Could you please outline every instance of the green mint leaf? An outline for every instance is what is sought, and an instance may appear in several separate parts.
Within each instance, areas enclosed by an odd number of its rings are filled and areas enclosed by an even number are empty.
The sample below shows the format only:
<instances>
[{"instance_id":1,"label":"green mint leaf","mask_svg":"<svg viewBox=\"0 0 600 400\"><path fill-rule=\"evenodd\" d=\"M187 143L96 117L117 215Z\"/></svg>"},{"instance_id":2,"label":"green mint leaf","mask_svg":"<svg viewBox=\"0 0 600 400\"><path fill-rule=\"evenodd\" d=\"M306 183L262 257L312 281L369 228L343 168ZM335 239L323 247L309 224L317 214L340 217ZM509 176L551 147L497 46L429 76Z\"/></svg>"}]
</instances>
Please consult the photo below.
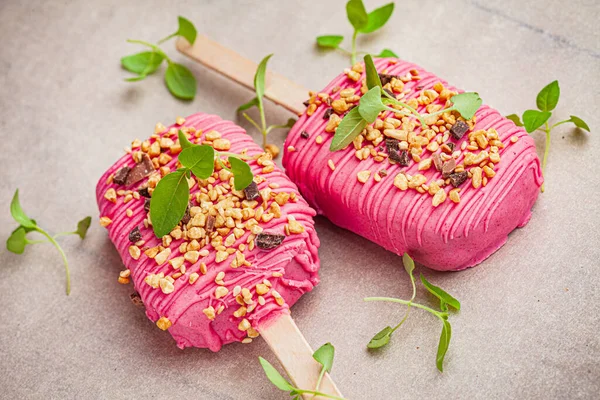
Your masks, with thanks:
<instances>
[{"instance_id":1,"label":"green mint leaf","mask_svg":"<svg viewBox=\"0 0 600 400\"><path fill-rule=\"evenodd\" d=\"M559 85L557 79L546 86L541 90L537 96L536 101L537 106L540 111L552 111L557 105L560 95L560 90Z\"/></svg>"},{"instance_id":2,"label":"green mint leaf","mask_svg":"<svg viewBox=\"0 0 600 400\"><path fill-rule=\"evenodd\" d=\"M171 62L168 67L165 74L165 81L169 90L175 97L186 100L191 100L195 97L197 85L196 83L196 79L188 68L180 64Z\"/></svg>"},{"instance_id":3,"label":"green mint leaf","mask_svg":"<svg viewBox=\"0 0 600 400\"><path fill-rule=\"evenodd\" d=\"M568 121L573 123L576 127L586 130L588 132L590 132L590 129L586 122L584 121L580 118L576 116L571 115L569 120Z\"/></svg>"},{"instance_id":4,"label":"green mint leaf","mask_svg":"<svg viewBox=\"0 0 600 400\"><path fill-rule=\"evenodd\" d=\"M191 142L190 142L185 133L181 130L179 130L178 133L178 137L182 150L185 149L192 147L198 146L198 145Z\"/></svg>"},{"instance_id":5,"label":"green mint leaf","mask_svg":"<svg viewBox=\"0 0 600 400\"><path fill-rule=\"evenodd\" d=\"M373 123L377 118L380 112L386 109L386 107L383 103L381 97L381 90L380 86L375 86L362 96L358 108L359 112L363 119L369 123Z\"/></svg>"},{"instance_id":6,"label":"green mint leaf","mask_svg":"<svg viewBox=\"0 0 600 400\"><path fill-rule=\"evenodd\" d=\"M198 145L183 149L178 158L180 163L187 168L199 179L206 179L210 177L214 170L214 162L215 152L213 147L206 145Z\"/></svg>"},{"instance_id":7,"label":"green mint leaf","mask_svg":"<svg viewBox=\"0 0 600 400\"><path fill-rule=\"evenodd\" d=\"M374 349L383 347L389 343L393 331L391 327L387 326L373 337L367 345L368 348Z\"/></svg>"},{"instance_id":8,"label":"green mint leaf","mask_svg":"<svg viewBox=\"0 0 600 400\"><path fill-rule=\"evenodd\" d=\"M317 44L320 47L325 48L329 48L334 49L338 48L344 39L344 37L339 35L326 35L322 36L319 36L316 38Z\"/></svg>"},{"instance_id":9,"label":"green mint leaf","mask_svg":"<svg viewBox=\"0 0 600 400\"><path fill-rule=\"evenodd\" d=\"M282 391L291 391L295 389L269 362L263 358L259 356L259 361L269 381Z\"/></svg>"},{"instance_id":10,"label":"green mint leaf","mask_svg":"<svg viewBox=\"0 0 600 400\"><path fill-rule=\"evenodd\" d=\"M262 106L262 98L265 92L265 84L267 64L269 60L274 54L270 54L263 59L259 64L256 71L254 79L254 85L257 96L260 106Z\"/></svg>"},{"instance_id":11,"label":"green mint leaf","mask_svg":"<svg viewBox=\"0 0 600 400\"><path fill-rule=\"evenodd\" d=\"M14 194L13 198L10 205L10 209L13 219L17 222L22 226L26 228L35 228L36 224L34 220L30 219L25 213L22 208L20 204L19 195L19 190L17 189Z\"/></svg>"},{"instance_id":12,"label":"green mint leaf","mask_svg":"<svg viewBox=\"0 0 600 400\"><path fill-rule=\"evenodd\" d=\"M335 350L334 346L330 343L326 343L314 352L313 358L323 366L327 372L331 372L332 367L334 359Z\"/></svg>"},{"instance_id":13,"label":"green mint leaf","mask_svg":"<svg viewBox=\"0 0 600 400\"><path fill-rule=\"evenodd\" d=\"M351 23L355 30L359 31L367 25L369 21L369 18L363 3L362 0L350 0L346 5L346 10L348 19L350 23Z\"/></svg>"},{"instance_id":14,"label":"green mint leaf","mask_svg":"<svg viewBox=\"0 0 600 400\"><path fill-rule=\"evenodd\" d=\"M389 49L383 49L379 54L374 57L383 58L398 58L398 56L396 53Z\"/></svg>"},{"instance_id":15,"label":"green mint leaf","mask_svg":"<svg viewBox=\"0 0 600 400\"><path fill-rule=\"evenodd\" d=\"M515 125L520 127L524 126L519 116L515 114L511 114L504 117L512 121Z\"/></svg>"},{"instance_id":16,"label":"green mint leaf","mask_svg":"<svg viewBox=\"0 0 600 400\"><path fill-rule=\"evenodd\" d=\"M546 111L530 110L526 110L523 114L523 121L525 128L528 133L531 133L546 123L553 113Z\"/></svg>"},{"instance_id":17,"label":"green mint leaf","mask_svg":"<svg viewBox=\"0 0 600 400\"><path fill-rule=\"evenodd\" d=\"M421 281L428 291L436 297L442 302L447 304L454 308L459 311L461 306L459 301L451 295L442 289L428 282L426 278L421 273L420 277Z\"/></svg>"},{"instance_id":18,"label":"green mint leaf","mask_svg":"<svg viewBox=\"0 0 600 400\"><path fill-rule=\"evenodd\" d=\"M26 232L24 227L20 227L15 230L7 240L6 244L7 250L16 254L22 254L27 244Z\"/></svg>"},{"instance_id":19,"label":"green mint leaf","mask_svg":"<svg viewBox=\"0 0 600 400\"><path fill-rule=\"evenodd\" d=\"M447 320L443 320L443 328L440 337L436 359L436 365L439 371L443 373L443 365L444 359L448 349L451 337L451 325Z\"/></svg>"},{"instance_id":20,"label":"green mint leaf","mask_svg":"<svg viewBox=\"0 0 600 400\"><path fill-rule=\"evenodd\" d=\"M130 78L127 80L131 81L144 79L148 75L154 73L162 63L164 59L163 55L157 52L151 51L147 51L138 53L121 58L121 63L124 68L129 71L138 74L138 77Z\"/></svg>"},{"instance_id":21,"label":"green mint leaf","mask_svg":"<svg viewBox=\"0 0 600 400\"><path fill-rule=\"evenodd\" d=\"M372 89L373 87L378 86L382 89L382 84L376 68L371 55L368 54L364 56L366 76L366 81L368 89Z\"/></svg>"},{"instance_id":22,"label":"green mint leaf","mask_svg":"<svg viewBox=\"0 0 600 400\"><path fill-rule=\"evenodd\" d=\"M236 190L243 190L252 183L253 179L253 175L249 165L244 161L238 158L233 156L229 156L228 160L231 166L231 170L234 176L234 186Z\"/></svg>"},{"instance_id":23,"label":"green mint leaf","mask_svg":"<svg viewBox=\"0 0 600 400\"><path fill-rule=\"evenodd\" d=\"M347 113L340 123L336 130L330 146L330 151L337 151L343 149L353 141L366 127L368 123L361 115L359 111L359 107L355 107Z\"/></svg>"},{"instance_id":24,"label":"green mint leaf","mask_svg":"<svg viewBox=\"0 0 600 400\"><path fill-rule=\"evenodd\" d=\"M161 238L165 235L170 233L173 228L178 225L184 215L188 205L189 199L189 188L187 180L187 175L188 171L185 169L180 169L167 175L160 180L152 194L150 205L150 215L154 232L157 237Z\"/></svg>"},{"instance_id":25,"label":"green mint leaf","mask_svg":"<svg viewBox=\"0 0 600 400\"><path fill-rule=\"evenodd\" d=\"M295 124L298 121L294 118L289 118L285 125L281 126L283 128L292 128Z\"/></svg>"},{"instance_id":26,"label":"green mint leaf","mask_svg":"<svg viewBox=\"0 0 600 400\"><path fill-rule=\"evenodd\" d=\"M394 3L390 3L374 10L368 14L368 24L359 30L363 33L370 33L375 31L379 29L385 25L391 16L394 10Z\"/></svg>"},{"instance_id":27,"label":"green mint leaf","mask_svg":"<svg viewBox=\"0 0 600 400\"><path fill-rule=\"evenodd\" d=\"M179 27L176 35L184 37L191 45L193 45L197 36L197 31L194 25L190 21L183 17L179 16L178 19Z\"/></svg>"},{"instance_id":28,"label":"green mint leaf","mask_svg":"<svg viewBox=\"0 0 600 400\"><path fill-rule=\"evenodd\" d=\"M88 216L78 222L76 232L82 240L85 239L88 230L91 224L91 216Z\"/></svg>"},{"instance_id":29,"label":"green mint leaf","mask_svg":"<svg viewBox=\"0 0 600 400\"><path fill-rule=\"evenodd\" d=\"M245 104L243 104L237 108L236 112L241 112L256 106L257 108L259 104L259 101L257 97L254 98Z\"/></svg>"},{"instance_id":30,"label":"green mint leaf","mask_svg":"<svg viewBox=\"0 0 600 400\"><path fill-rule=\"evenodd\" d=\"M411 276L415 268L415 265L413 259L407 254L409 253L404 253L402 258L404 267L406 271Z\"/></svg>"},{"instance_id":31,"label":"green mint leaf","mask_svg":"<svg viewBox=\"0 0 600 400\"><path fill-rule=\"evenodd\" d=\"M482 100L476 92L466 92L454 96L450 99L453 104L453 108L461 114L461 116L467 120L471 119L482 104Z\"/></svg>"}]
</instances>

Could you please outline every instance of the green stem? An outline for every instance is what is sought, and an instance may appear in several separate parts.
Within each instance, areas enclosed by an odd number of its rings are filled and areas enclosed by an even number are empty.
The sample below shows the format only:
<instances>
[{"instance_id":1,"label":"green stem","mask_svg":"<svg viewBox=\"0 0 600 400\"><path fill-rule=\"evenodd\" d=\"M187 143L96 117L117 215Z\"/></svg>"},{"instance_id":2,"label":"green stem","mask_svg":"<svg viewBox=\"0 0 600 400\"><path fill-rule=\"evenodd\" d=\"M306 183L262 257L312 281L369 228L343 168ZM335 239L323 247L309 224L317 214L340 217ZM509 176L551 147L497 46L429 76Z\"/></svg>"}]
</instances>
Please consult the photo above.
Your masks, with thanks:
<instances>
[{"instance_id":1,"label":"green stem","mask_svg":"<svg viewBox=\"0 0 600 400\"><path fill-rule=\"evenodd\" d=\"M242 115L254 126L257 130L262 131L260 127L249 115L244 112Z\"/></svg>"},{"instance_id":2,"label":"green stem","mask_svg":"<svg viewBox=\"0 0 600 400\"><path fill-rule=\"evenodd\" d=\"M347 55L352 55L352 52L343 48L339 47L338 47L335 49Z\"/></svg>"},{"instance_id":3,"label":"green stem","mask_svg":"<svg viewBox=\"0 0 600 400\"><path fill-rule=\"evenodd\" d=\"M551 126L550 129L551 130L558 126L562 124L572 122L569 120L564 120L562 121L561 121Z\"/></svg>"},{"instance_id":4,"label":"green stem","mask_svg":"<svg viewBox=\"0 0 600 400\"><path fill-rule=\"evenodd\" d=\"M267 141L267 133L268 135L266 124L266 119L263 106L262 105L262 101L259 105L259 110L261 119L261 123L262 129L260 129L261 133L263 137L263 149L266 149Z\"/></svg>"},{"instance_id":5,"label":"green stem","mask_svg":"<svg viewBox=\"0 0 600 400\"><path fill-rule=\"evenodd\" d=\"M325 367L324 366L321 370L319 377L316 384L315 391L318 391L320 387L322 380L326 371ZM315 396L317 395L313 395L313 399Z\"/></svg>"},{"instance_id":6,"label":"green stem","mask_svg":"<svg viewBox=\"0 0 600 400\"><path fill-rule=\"evenodd\" d=\"M441 114L448 112L454 111L455 109L455 107L453 106L446 109L443 109L433 113L424 114L423 116L424 118Z\"/></svg>"},{"instance_id":7,"label":"green stem","mask_svg":"<svg viewBox=\"0 0 600 400\"><path fill-rule=\"evenodd\" d=\"M128 44L129 43L140 44L151 48L156 52L162 55L167 61L167 62L172 63L172 60L157 46L153 44L143 41L139 40L127 39Z\"/></svg>"},{"instance_id":8,"label":"green stem","mask_svg":"<svg viewBox=\"0 0 600 400\"><path fill-rule=\"evenodd\" d=\"M422 309L431 313L439 317L442 317L448 314L444 312L439 312L431 308L417 303L413 303L412 301L408 301L400 299L387 297L368 297L363 299L365 301L382 301L400 303L400 304L409 305Z\"/></svg>"},{"instance_id":9,"label":"green stem","mask_svg":"<svg viewBox=\"0 0 600 400\"><path fill-rule=\"evenodd\" d=\"M416 296L416 288L414 276L412 272L410 270L409 275L412 287L412 295L408 305L407 303L407 309L403 318L393 329L392 327L392 332L396 331L407 319L409 315L411 307Z\"/></svg>"},{"instance_id":10,"label":"green stem","mask_svg":"<svg viewBox=\"0 0 600 400\"><path fill-rule=\"evenodd\" d=\"M219 155L225 156L229 157L229 156L237 158L241 160L249 160L252 158L248 156L243 156L239 154L235 153L227 152L218 152Z\"/></svg>"},{"instance_id":11,"label":"green stem","mask_svg":"<svg viewBox=\"0 0 600 400\"><path fill-rule=\"evenodd\" d=\"M343 398L313 390L309 390L294 388L294 391L299 394L303 394L303 393L316 395L336 400L346 400Z\"/></svg>"},{"instance_id":12,"label":"green stem","mask_svg":"<svg viewBox=\"0 0 600 400\"><path fill-rule=\"evenodd\" d=\"M58 233L53 236L55 238L62 236L66 236L75 234L79 234L77 233L79 232L73 231L69 232L64 232Z\"/></svg>"},{"instance_id":13,"label":"green stem","mask_svg":"<svg viewBox=\"0 0 600 400\"><path fill-rule=\"evenodd\" d=\"M352 37L352 47L351 60L351 64L352 66L356 64L356 39L357 37L358 31L355 30Z\"/></svg>"},{"instance_id":14,"label":"green stem","mask_svg":"<svg viewBox=\"0 0 600 400\"><path fill-rule=\"evenodd\" d=\"M222 159L221 160L220 153L217 153L216 155L216 159L220 162L219 163L223 169L228 170L226 171L232 172L232 170L228 167L226 165Z\"/></svg>"},{"instance_id":15,"label":"green stem","mask_svg":"<svg viewBox=\"0 0 600 400\"><path fill-rule=\"evenodd\" d=\"M27 244L36 244L45 243L49 243L49 241L47 240L28 240L26 239Z\"/></svg>"},{"instance_id":16,"label":"green stem","mask_svg":"<svg viewBox=\"0 0 600 400\"><path fill-rule=\"evenodd\" d=\"M176 36L177 36L178 32L176 32L158 41L157 44L159 45Z\"/></svg>"},{"instance_id":17,"label":"green stem","mask_svg":"<svg viewBox=\"0 0 600 400\"><path fill-rule=\"evenodd\" d=\"M406 108L418 118L421 123L422 127L426 126L425 120L424 119L422 115L415 109L411 107L405 103L400 101L396 99L392 96L386 91L383 91L383 94L394 103L403 107ZM398 110L392 109L394 112L398 112Z\"/></svg>"},{"instance_id":18,"label":"green stem","mask_svg":"<svg viewBox=\"0 0 600 400\"><path fill-rule=\"evenodd\" d=\"M53 237L49 235L46 231L36 226L35 230L40 233L47 238L49 242L55 246L59 252L63 260L65 266L66 278L66 294L69 295L71 290L70 277L70 273L67 259L65 254L63 250Z\"/></svg>"},{"instance_id":19,"label":"green stem","mask_svg":"<svg viewBox=\"0 0 600 400\"><path fill-rule=\"evenodd\" d=\"M552 128L549 125L547 121L545 124L546 142L545 147L542 164L542 173L545 178L545 169L550 147L550 133ZM545 182L544 182L541 187L542 194L545 190Z\"/></svg>"}]
</instances>

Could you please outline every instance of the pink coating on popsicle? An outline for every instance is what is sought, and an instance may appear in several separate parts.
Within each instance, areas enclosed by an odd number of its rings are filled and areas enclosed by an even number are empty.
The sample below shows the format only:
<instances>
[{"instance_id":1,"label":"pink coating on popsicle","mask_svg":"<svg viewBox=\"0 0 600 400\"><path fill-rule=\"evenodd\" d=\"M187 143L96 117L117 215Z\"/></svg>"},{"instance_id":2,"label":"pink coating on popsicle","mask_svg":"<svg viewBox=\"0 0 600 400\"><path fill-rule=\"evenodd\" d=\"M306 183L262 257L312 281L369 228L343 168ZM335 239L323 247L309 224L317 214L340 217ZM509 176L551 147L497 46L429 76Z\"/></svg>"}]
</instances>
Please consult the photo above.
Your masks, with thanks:
<instances>
[{"instance_id":1,"label":"pink coating on popsicle","mask_svg":"<svg viewBox=\"0 0 600 400\"><path fill-rule=\"evenodd\" d=\"M337 225L360 235L399 255L408 252L417 262L436 270L460 270L479 264L502 246L515 228L524 226L529 220L543 180L539 161L533 141L525 131L493 109L485 105L476 112L476 124L472 131L494 129L505 146L498 151L501 161L493 167L495 174L484 187L474 188L469 180L461 185L460 202L456 204L448 199L437 207L432 206L432 195L414 190L400 190L394 184L394 178L401 171L411 176L422 173L429 181L441 179L441 174L434 167L418 172L418 163L413 161L406 167L385 161L379 163L372 157L360 161L355 155L355 148L352 144L336 153L329 150L333 134L325 131L328 120L323 117L329 107L324 100L310 116L305 112L290 132L284 147L283 164L290 179L296 183L307 200L316 210ZM390 75L411 77L411 69L420 79L410 79L404 84L405 96L402 100L416 98L439 81L450 91L462 92L414 64L394 59L377 59L375 63L377 70ZM338 76L321 92L329 95L332 100L339 99L341 90L351 88L359 95L365 73L357 82L350 79L346 72ZM357 176L360 171L372 171L365 184L358 181ZM387 174L378 182L373 179L375 172L386 169ZM465 134L461 140L453 140L458 150L469 135ZM431 157L432 152L424 149L421 159ZM418 107L419 113L426 114L425 105ZM463 161L464 154L456 159L457 165ZM386 151L385 142L376 151ZM453 187L449 185L443 188L448 193Z\"/></svg>"}]
</instances>

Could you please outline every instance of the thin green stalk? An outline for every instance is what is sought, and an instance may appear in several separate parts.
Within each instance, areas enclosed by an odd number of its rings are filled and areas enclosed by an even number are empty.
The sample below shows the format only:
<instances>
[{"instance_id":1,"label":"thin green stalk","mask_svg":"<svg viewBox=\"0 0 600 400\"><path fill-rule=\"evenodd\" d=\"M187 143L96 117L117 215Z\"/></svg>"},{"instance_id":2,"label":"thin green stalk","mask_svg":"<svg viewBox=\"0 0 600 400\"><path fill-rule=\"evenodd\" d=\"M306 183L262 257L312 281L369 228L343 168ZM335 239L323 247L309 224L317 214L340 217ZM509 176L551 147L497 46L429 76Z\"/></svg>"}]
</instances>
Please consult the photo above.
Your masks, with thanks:
<instances>
[{"instance_id":1,"label":"thin green stalk","mask_svg":"<svg viewBox=\"0 0 600 400\"><path fill-rule=\"evenodd\" d=\"M383 93L386 97L396 104L406 108L418 118L423 128L426 124L425 121L422 115L415 109L411 107L405 103L400 101L396 99L392 96L386 91L384 89ZM391 111L398 112L398 110L392 109L391 110Z\"/></svg>"},{"instance_id":2,"label":"thin green stalk","mask_svg":"<svg viewBox=\"0 0 600 400\"><path fill-rule=\"evenodd\" d=\"M77 234L77 231L73 231L69 232L62 232L58 233L53 236L55 238L63 236L74 235L72 234Z\"/></svg>"},{"instance_id":3,"label":"thin green stalk","mask_svg":"<svg viewBox=\"0 0 600 400\"><path fill-rule=\"evenodd\" d=\"M160 54L170 63L172 63L172 60L168 57L166 53L165 53L156 45L144 41L131 39L127 39L127 42L130 43L140 44L151 48L156 52Z\"/></svg>"},{"instance_id":4,"label":"thin green stalk","mask_svg":"<svg viewBox=\"0 0 600 400\"><path fill-rule=\"evenodd\" d=\"M262 131L258 124L247 114L245 113L241 114L254 126L257 130Z\"/></svg>"},{"instance_id":5,"label":"thin green stalk","mask_svg":"<svg viewBox=\"0 0 600 400\"><path fill-rule=\"evenodd\" d=\"M265 112L264 114L264 109L261 102L258 107L259 109L261 119L261 123L262 129L260 129L261 132L263 136L263 149L265 149L267 144L267 134L268 134L267 130Z\"/></svg>"},{"instance_id":6,"label":"thin green stalk","mask_svg":"<svg viewBox=\"0 0 600 400\"><path fill-rule=\"evenodd\" d=\"M177 36L178 32L176 32L172 34L160 40L159 40L157 44L159 44L159 45L176 36Z\"/></svg>"},{"instance_id":7,"label":"thin green stalk","mask_svg":"<svg viewBox=\"0 0 600 400\"><path fill-rule=\"evenodd\" d=\"M47 243L51 243L47 240L27 240L27 244L34 244Z\"/></svg>"},{"instance_id":8,"label":"thin green stalk","mask_svg":"<svg viewBox=\"0 0 600 400\"><path fill-rule=\"evenodd\" d=\"M393 329L392 327L392 332L395 332L407 319L409 315L411 307L416 296L416 287L414 277L412 273L412 271L409 275L411 282L413 291L412 295L408 305L407 303L407 309L403 318Z\"/></svg>"},{"instance_id":9,"label":"thin green stalk","mask_svg":"<svg viewBox=\"0 0 600 400\"><path fill-rule=\"evenodd\" d=\"M320 387L322 380L326 371L325 367L324 366L321 370L319 377L316 384L315 391L318 391ZM313 398L317 395L315 394L314 396L313 394Z\"/></svg>"},{"instance_id":10,"label":"thin green stalk","mask_svg":"<svg viewBox=\"0 0 600 400\"><path fill-rule=\"evenodd\" d=\"M344 400L346 399L337 396L331 395L324 393L318 391L312 390L299 389L295 388L294 391L299 394L303 394L303 393L316 395L324 397L335 400Z\"/></svg>"},{"instance_id":11,"label":"thin green stalk","mask_svg":"<svg viewBox=\"0 0 600 400\"><path fill-rule=\"evenodd\" d=\"M356 40L358 32L355 30L352 37L352 46L351 61L351 65L355 65L356 63Z\"/></svg>"},{"instance_id":12,"label":"thin green stalk","mask_svg":"<svg viewBox=\"0 0 600 400\"><path fill-rule=\"evenodd\" d=\"M46 232L42 229L36 226L35 230L43 235L47 238L49 242L55 246L59 252L63 260L65 266L66 278L66 294L69 295L71 290L70 277L70 273L67 259L65 254L63 250L53 237Z\"/></svg>"},{"instance_id":13,"label":"thin green stalk","mask_svg":"<svg viewBox=\"0 0 600 400\"><path fill-rule=\"evenodd\" d=\"M413 302L395 298L385 297L368 297L363 299L365 301L383 301L399 303L401 304L414 306L414 307L422 309L431 313L439 317L447 316L447 313L443 312L439 312L429 307L422 305L418 303L413 303Z\"/></svg>"}]
</instances>

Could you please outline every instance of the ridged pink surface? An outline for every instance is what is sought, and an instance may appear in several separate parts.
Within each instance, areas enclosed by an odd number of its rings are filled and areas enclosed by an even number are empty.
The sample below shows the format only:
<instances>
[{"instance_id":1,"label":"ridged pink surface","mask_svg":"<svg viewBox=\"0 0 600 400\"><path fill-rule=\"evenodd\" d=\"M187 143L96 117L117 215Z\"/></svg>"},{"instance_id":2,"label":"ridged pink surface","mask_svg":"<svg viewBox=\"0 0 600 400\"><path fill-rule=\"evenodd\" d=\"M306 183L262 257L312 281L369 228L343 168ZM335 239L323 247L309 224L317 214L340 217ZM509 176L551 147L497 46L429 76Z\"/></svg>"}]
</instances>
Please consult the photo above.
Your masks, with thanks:
<instances>
[{"instance_id":1,"label":"ridged pink surface","mask_svg":"<svg viewBox=\"0 0 600 400\"><path fill-rule=\"evenodd\" d=\"M505 243L510 232L528 222L543 180L534 142L523 129L516 126L494 109L484 105L476 112L477 120L474 130L495 128L506 147L500 150L501 162L495 168L496 174L485 187L473 188L469 180L461 185L461 202L456 204L448 200L436 208L432 206L432 197L427 193L421 194L414 190L401 191L393 185L394 176L402 170L412 175L420 173L431 179L440 179L442 174L433 168L426 171L417 171L418 165L412 161L407 168L385 162L377 163L371 158L361 161L355 157L352 145L342 151L330 152L329 147L333 135L324 131L327 121L322 118L328 106L323 103L312 116L303 115L290 132L284 147L283 164L290 179L296 183L305 197L316 210L337 225L360 235L399 255L407 252L419 263L436 270L461 270L482 262ZM417 97L416 85L429 90L438 81L451 90L461 92L436 76L411 63L400 61L389 65L389 59L379 59L375 61L378 72L387 69L387 74L404 76L412 69L417 69L422 79L406 83L404 88L412 90L405 99ZM333 87L360 89L361 84L348 79L345 74L340 74L322 92L330 94L334 100L339 98L339 92L332 94ZM357 182L357 172L364 170L376 171L386 168L389 174L379 183L370 178L366 184ZM321 135L324 140L322 146L315 143L316 135ZM331 171L327 164L330 158L335 164L335 171ZM462 141L468 140L466 133L462 140L456 141L458 150ZM517 135L520 139L514 144L508 139ZM421 158L430 157L430 153L425 148ZM307 139L300 137L304 130L311 136ZM420 106L419 112L425 113L425 106ZM292 145L296 151L286 151Z\"/></svg>"},{"instance_id":2,"label":"ridged pink surface","mask_svg":"<svg viewBox=\"0 0 600 400\"><path fill-rule=\"evenodd\" d=\"M260 190L265 189L270 182L280 186L272 191L297 192L298 200L281 206L282 217L273 219L268 223L260 222L265 231L283 234L288 215L294 216L305 228L305 233L288 235L281 245L275 249L268 251L255 248L251 251L245 249L244 254L253 267L230 268L231 256L227 262L215 263L215 250L208 246L203 247L212 250L208 256L191 265L186 261L187 273L175 281L175 292L166 295L159 289L153 289L143 281L148 274L172 273L173 269L168 262L160 266L143 254L137 261L131 258L128 251L130 244L127 234L138 225L146 243L144 247L154 247L161 243L150 228L144 228L143 221L146 216L143 198L124 204L121 196L115 205L104 198L105 191L110 188L134 190L144 184L145 180L129 187L105 183L108 177L126 164L131 167L135 164L130 155L124 155L100 178L97 187L97 199L101 216L108 216L113 222L107 227L109 236L120 254L126 267L131 270L132 283L144 302L148 318L154 321L165 315L173 324L169 331L181 348L192 346L203 347L216 351L224 344L242 340L247 334L237 329L241 318L236 318L231 314L240 307L232 293L235 286L239 285L250 289L256 300L255 285L267 278L286 301L283 307L277 304L272 296L265 296L266 303L245 316L255 328L282 312L289 312L287 307L294 304L302 294L311 290L319 281L318 275L319 263L318 252L319 242L314 227L313 217L315 213L299 194L296 185L289 180L279 168L265 175L254 160L248 161L254 174L263 176L268 180L258 185ZM213 115L196 114L186 118L185 126L208 131L215 130L231 141L231 152L239 153L246 148L249 156L264 153L239 126ZM214 295L216 286L215 277L221 271L226 272L225 284L230 294L217 300ZM201 311L211 305L217 310L223 304L226 309L211 322ZM180 256L178 249L181 240L173 240L170 259ZM193 286L188 283L189 275L194 272L201 276ZM200 273L199 266L201 262L206 263L208 271L205 276ZM248 232L237 240L234 247L246 242ZM173 171L177 159L175 156L168 165ZM125 213L127 208L133 209L133 216L127 217ZM284 275L278 278L272 276L273 271ZM196 184L190 192L195 193L199 190Z\"/></svg>"}]
</instances>

